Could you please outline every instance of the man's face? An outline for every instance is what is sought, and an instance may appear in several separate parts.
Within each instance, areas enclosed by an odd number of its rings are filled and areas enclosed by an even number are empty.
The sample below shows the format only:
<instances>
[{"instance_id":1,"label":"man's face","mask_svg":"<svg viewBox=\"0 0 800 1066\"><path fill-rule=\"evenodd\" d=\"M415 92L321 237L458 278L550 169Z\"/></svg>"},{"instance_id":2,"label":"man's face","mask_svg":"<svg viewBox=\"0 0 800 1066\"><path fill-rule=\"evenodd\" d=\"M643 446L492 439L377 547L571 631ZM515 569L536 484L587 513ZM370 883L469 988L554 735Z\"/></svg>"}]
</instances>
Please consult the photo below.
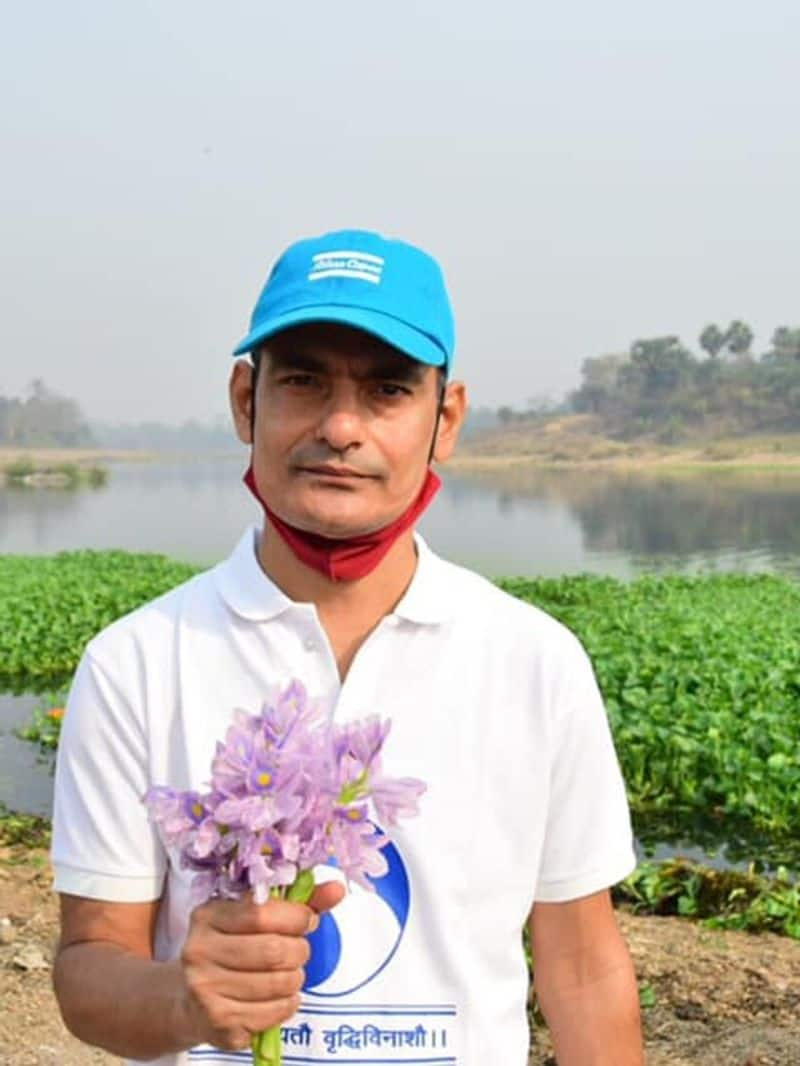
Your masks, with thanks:
<instances>
[{"instance_id":1,"label":"man's face","mask_svg":"<svg viewBox=\"0 0 800 1066\"><path fill-rule=\"evenodd\" d=\"M231 382L231 399L239 438L253 446L253 470L260 495L279 518L300 529L332 537L351 537L382 528L401 515L415 499L426 475L439 401L439 376L436 369L417 362L362 331L336 325L312 324L288 330L271 339L263 352L257 384L252 442L250 438L250 370L245 364L235 367ZM445 459L452 449L464 411L463 386L449 385L434 457Z\"/></svg>"}]
</instances>

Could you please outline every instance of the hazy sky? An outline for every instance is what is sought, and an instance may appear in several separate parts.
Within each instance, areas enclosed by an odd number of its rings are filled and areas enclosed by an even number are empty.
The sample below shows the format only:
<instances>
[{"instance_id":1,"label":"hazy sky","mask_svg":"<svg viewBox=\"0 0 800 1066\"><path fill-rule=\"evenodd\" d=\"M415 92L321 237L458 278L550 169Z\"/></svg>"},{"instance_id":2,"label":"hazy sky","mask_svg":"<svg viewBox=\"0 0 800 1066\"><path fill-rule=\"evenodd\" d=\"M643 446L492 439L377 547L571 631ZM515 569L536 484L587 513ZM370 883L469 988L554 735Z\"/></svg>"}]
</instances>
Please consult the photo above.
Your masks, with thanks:
<instances>
[{"instance_id":1,"label":"hazy sky","mask_svg":"<svg viewBox=\"0 0 800 1066\"><path fill-rule=\"evenodd\" d=\"M676 331L692 345L705 322L745 318L763 348L776 324L800 324L800 63L800 5L794 0L679 0L657 5L634 0L571 3L450 0L270 2L266 0L141 0L125 3L101 0L4 1L0 50L2 165L0 393L20 394L34 375L79 400L91 418L117 420L207 418L225 410L230 358L273 257L293 238L345 226L365 226L420 243L441 258L454 302L458 330L457 374L468 382L474 405L523 404L530 396L559 395L576 384L583 357L624 348L636 337Z\"/></svg>"}]
</instances>

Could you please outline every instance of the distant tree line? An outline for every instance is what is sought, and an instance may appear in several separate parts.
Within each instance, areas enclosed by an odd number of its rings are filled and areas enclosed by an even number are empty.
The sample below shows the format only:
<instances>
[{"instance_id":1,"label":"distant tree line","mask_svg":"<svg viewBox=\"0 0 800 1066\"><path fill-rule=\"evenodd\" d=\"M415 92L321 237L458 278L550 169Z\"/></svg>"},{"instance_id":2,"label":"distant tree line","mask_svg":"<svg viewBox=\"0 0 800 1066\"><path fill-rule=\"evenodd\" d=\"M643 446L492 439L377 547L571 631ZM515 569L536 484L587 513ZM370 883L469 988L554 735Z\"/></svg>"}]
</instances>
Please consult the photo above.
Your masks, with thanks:
<instances>
[{"instance_id":1,"label":"distant tree line","mask_svg":"<svg viewBox=\"0 0 800 1066\"><path fill-rule=\"evenodd\" d=\"M24 398L0 395L0 445L15 447L79 447L93 444L93 439L89 426L76 402L49 389L42 380L37 378L30 385L28 395Z\"/></svg>"},{"instance_id":2,"label":"distant tree line","mask_svg":"<svg viewBox=\"0 0 800 1066\"><path fill-rule=\"evenodd\" d=\"M153 421L123 424L114 424L97 423L92 425L92 431L99 445L103 447L126 450L167 451L231 451L240 449L230 418L220 418L209 424L190 419L179 425L169 425Z\"/></svg>"},{"instance_id":3,"label":"distant tree line","mask_svg":"<svg viewBox=\"0 0 800 1066\"><path fill-rule=\"evenodd\" d=\"M496 424L504 427L516 422L521 422L539 419L543 416L548 416L566 410L567 405L561 401L557 401L548 396L532 396L527 399L525 408L521 410L516 409L509 405L505 405L498 407L495 413Z\"/></svg>"},{"instance_id":4,"label":"distant tree line","mask_svg":"<svg viewBox=\"0 0 800 1066\"><path fill-rule=\"evenodd\" d=\"M800 329L782 326L774 331L768 350L756 355L751 351L754 335L747 323L737 320L724 329L714 323L705 326L698 339L705 358L693 353L674 335L636 340L628 351L587 358L582 365L582 384L568 398L572 410L601 416L606 432L622 436L655 435L664 441L676 440L693 431L708 429L716 433L786 432L800 431Z\"/></svg>"},{"instance_id":5,"label":"distant tree line","mask_svg":"<svg viewBox=\"0 0 800 1066\"><path fill-rule=\"evenodd\" d=\"M19 448L55 447L63 448L98 447L131 450L168 451L209 451L232 450L238 446L229 418L220 418L209 424L190 419L179 425L168 425L153 421L130 424L89 423L77 402L50 389L42 379L37 378L30 385L24 397L0 395L0 446Z\"/></svg>"}]
</instances>

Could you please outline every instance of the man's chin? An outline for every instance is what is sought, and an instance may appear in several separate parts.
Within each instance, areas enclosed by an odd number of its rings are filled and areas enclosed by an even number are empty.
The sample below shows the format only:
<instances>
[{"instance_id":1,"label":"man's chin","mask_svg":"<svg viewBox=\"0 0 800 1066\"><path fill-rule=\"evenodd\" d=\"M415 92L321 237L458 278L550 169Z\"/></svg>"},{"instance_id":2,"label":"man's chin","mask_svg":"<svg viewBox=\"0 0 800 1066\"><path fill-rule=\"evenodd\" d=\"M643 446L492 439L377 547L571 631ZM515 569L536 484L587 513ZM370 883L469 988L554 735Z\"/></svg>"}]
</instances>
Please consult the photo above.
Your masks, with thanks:
<instances>
[{"instance_id":1,"label":"man's chin","mask_svg":"<svg viewBox=\"0 0 800 1066\"><path fill-rule=\"evenodd\" d=\"M279 518L293 528L306 533L337 540L344 540L371 534L383 529L395 521L405 510L404 506L397 510L393 507L388 514L380 507L366 506L367 500L358 498L354 493L311 493L300 499L283 501L285 507L273 509Z\"/></svg>"},{"instance_id":2,"label":"man's chin","mask_svg":"<svg viewBox=\"0 0 800 1066\"><path fill-rule=\"evenodd\" d=\"M327 519L327 520L304 521L300 523L291 523L296 528L308 533L324 537L328 539L345 540L363 536L377 531L390 523L386 522L379 524L367 524L360 522Z\"/></svg>"}]
</instances>

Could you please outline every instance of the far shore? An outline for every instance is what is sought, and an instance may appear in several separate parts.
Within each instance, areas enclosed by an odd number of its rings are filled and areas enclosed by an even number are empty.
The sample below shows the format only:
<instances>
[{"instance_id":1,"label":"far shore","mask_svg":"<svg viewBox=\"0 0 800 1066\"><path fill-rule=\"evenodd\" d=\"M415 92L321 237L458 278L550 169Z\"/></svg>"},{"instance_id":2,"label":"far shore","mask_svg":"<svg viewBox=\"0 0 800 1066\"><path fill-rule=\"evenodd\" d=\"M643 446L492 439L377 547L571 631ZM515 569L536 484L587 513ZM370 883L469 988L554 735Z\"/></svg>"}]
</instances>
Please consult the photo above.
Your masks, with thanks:
<instances>
[{"instance_id":1,"label":"far shore","mask_svg":"<svg viewBox=\"0 0 800 1066\"><path fill-rule=\"evenodd\" d=\"M156 452L97 448L58 448L16 447L0 446L0 469L22 459L29 459L38 466L72 463L81 465L98 463L106 461L151 461L158 457Z\"/></svg>"},{"instance_id":2,"label":"far shore","mask_svg":"<svg viewBox=\"0 0 800 1066\"><path fill-rule=\"evenodd\" d=\"M532 455L520 454L482 454L475 452L456 454L447 463L448 469L467 473L499 471L511 469L600 469L612 471L665 473L687 471L709 471L764 470L800 474L800 455L786 455L756 452L727 459L712 460L700 451L675 449L663 452L584 459L555 457L547 454Z\"/></svg>"},{"instance_id":3,"label":"far shore","mask_svg":"<svg viewBox=\"0 0 800 1066\"><path fill-rule=\"evenodd\" d=\"M486 472L528 468L584 469L667 474L673 471L710 471L763 470L793 473L800 473L800 433L763 433L748 435L724 435L700 437L668 443L645 437L624 440L607 436L598 420L584 415L564 415L517 423L464 440L450 463L454 470Z\"/></svg>"},{"instance_id":4,"label":"far shore","mask_svg":"<svg viewBox=\"0 0 800 1066\"><path fill-rule=\"evenodd\" d=\"M184 451L176 450L165 451L137 449L89 448L49 448L29 447L23 448L0 446L0 471L7 466L22 459L30 460L39 468L62 464L75 464L80 466L116 462L151 462L168 458L180 459L191 458L206 458L220 456L236 456L242 450L232 446L230 450L219 450L199 451L188 448Z\"/></svg>"},{"instance_id":5,"label":"far shore","mask_svg":"<svg viewBox=\"0 0 800 1066\"><path fill-rule=\"evenodd\" d=\"M552 433L551 427L543 427L540 435L531 429L522 440L513 435L464 440L445 468L454 472L487 474L495 471L547 469L606 470L610 472L669 474L696 471L769 471L797 475L800 471L800 437L740 438L671 445L655 444L651 441L616 441L601 436ZM175 460L237 455L237 451L170 451L98 448L13 448L0 445L0 470L22 459L30 460L38 470L61 464L89 465L107 463L146 463L170 458Z\"/></svg>"}]
</instances>

